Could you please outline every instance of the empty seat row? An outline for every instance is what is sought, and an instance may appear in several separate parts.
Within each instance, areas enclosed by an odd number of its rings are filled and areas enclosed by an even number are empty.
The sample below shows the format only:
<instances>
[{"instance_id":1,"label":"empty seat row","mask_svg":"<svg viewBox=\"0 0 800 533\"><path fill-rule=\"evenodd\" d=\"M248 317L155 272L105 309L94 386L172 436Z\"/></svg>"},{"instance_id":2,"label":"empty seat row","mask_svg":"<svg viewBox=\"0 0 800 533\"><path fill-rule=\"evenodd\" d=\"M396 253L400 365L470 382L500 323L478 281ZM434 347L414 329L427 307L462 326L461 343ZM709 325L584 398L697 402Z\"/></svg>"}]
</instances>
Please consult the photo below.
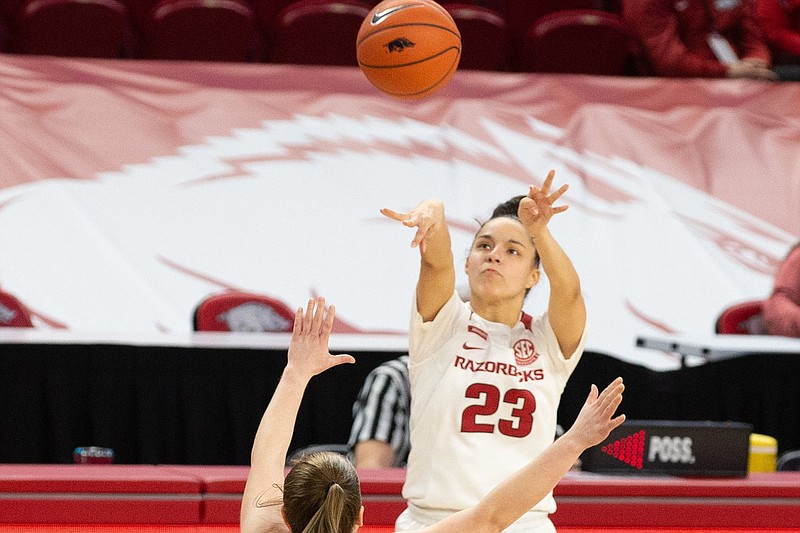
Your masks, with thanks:
<instances>
[{"instance_id":1,"label":"empty seat row","mask_svg":"<svg viewBox=\"0 0 800 533\"><path fill-rule=\"evenodd\" d=\"M155 4L140 25L136 23L125 5L119 0L24 0L6 19L6 52L24 54L106 58L197 59L216 61L261 61L261 40L251 8L238 0L164 0Z\"/></svg>"},{"instance_id":2,"label":"empty seat row","mask_svg":"<svg viewBox=\"0 0 800 533\"><path fill-rule=\"evenodd\" d=\"M490 9L508 18L513 18L513 26L523 28L536 18L557 10L572 9L597 9L619 13L621 0L462 0L463 3L485 7ZM269 26L278 14L296 0L243 0L253 11L260 25ZM120 0L130 14L135 23L140 23L160 0ZM0 18L7 16L17 10L26 3L26 0L0 0ZM371 8L378 4L380 0L361 0Z\"/></svg>"},{"instance_id":3,"label":"empty seat row","mask_svg":"<svg viewBox=\"0 0 800 533\"><path fill-rule=\"evenodd\" d=\"M20 0L4 30L0 27L0 51L24 54L90 57L269 62L299 64L356 65L355 40L362 21L376 3L359 0L301 0L264 2L259 6L239 0L163 0L150 4L146 15L136 14L148 0L139 0L135 7L120 0ZM636 47L617 14L599 9L598 0L539 0L535 2L505 2L497 9L469 2L442 4L453 16L461 32L463 49L460 69L508 71L567 72L594 74L630 74ZM576 8L554 10L556 6ZM269 9L280 11L268 15ZM265 17L271 21L265 26Z\"/></svg>"}]
</instances>

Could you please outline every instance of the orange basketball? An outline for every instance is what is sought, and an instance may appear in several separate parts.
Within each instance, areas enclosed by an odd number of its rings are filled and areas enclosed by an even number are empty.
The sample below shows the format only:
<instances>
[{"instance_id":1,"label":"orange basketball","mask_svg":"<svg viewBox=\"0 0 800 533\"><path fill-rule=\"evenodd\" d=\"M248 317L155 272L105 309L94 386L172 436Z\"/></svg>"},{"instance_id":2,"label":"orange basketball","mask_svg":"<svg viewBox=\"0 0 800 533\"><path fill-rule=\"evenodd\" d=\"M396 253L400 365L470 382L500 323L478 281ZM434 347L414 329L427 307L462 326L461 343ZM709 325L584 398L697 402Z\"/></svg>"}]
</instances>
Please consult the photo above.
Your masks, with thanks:
<instances>
[{"instance_id":1,"label":"orange basketball","mask_svg":"<svg viewBox=\"0 0 800 533\"><path fill-rule=\"evenodd\" d=\"M461 56L461 40L459 31L451 15L437 3L431 0L384 0L374 7L362 23L357 38L357 57L360 68L368 80L382 92L401 99L415 99L431 95L444 86L456 71Z\"/></svg>"}]
</instances>

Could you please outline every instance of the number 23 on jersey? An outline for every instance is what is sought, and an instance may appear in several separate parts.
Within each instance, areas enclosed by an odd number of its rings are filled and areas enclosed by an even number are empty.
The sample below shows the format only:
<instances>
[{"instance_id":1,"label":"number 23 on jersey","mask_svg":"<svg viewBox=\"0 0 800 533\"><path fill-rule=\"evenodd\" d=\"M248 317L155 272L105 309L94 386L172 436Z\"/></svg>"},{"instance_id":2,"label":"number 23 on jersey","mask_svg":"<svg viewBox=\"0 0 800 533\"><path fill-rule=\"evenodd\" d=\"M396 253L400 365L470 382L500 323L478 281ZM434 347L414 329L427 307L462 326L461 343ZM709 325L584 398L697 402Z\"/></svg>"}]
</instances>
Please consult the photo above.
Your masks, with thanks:
<instances>
[{"instance_id":1,"label":"number 23 on jersey","mask_svg":"<svg viewBox=\"0 0 800 533\"><path fill-rule=\"evenodd\" d=\"M501 392L495 385L483 383L473 383L466 389L465 397L480 400L464 409L461 419L461 432L466 433L494 433L495 429L505 436L523 438L530 434L533 423L533 416L536 406L535 398L532 392L526 389L509 389L501 396ZM477 417L494 415L500 407L501 402L512 405L511 419L499 418L495 424L487 421L479 422Z\"/></svg>"}]
</instances>

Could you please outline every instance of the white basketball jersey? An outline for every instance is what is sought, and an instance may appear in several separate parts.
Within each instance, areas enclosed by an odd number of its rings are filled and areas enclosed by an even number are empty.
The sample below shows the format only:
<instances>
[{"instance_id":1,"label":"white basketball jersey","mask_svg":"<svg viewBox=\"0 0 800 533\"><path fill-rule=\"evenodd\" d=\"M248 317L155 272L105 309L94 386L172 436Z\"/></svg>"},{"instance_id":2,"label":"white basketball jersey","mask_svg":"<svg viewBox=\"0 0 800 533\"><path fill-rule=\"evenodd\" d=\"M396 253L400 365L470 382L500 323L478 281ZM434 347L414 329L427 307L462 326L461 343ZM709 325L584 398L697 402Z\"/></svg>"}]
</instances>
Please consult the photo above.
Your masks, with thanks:
<instances>
[{"instance_id":1,"label":"white basketball jersey","mask_svg":"<svg viewBox=\"0 0 800 533\"><path fill-rule=\"evenodd\" d=\"M568 360L564 358L546 314L533 318L523 313L520 320L513 328L482 319L454 293L432 322L424 322L414 307L409 335L411 396L412 400L410 426L411 450L403 493L413 517L415 507L420 511L460 510L474 505L501 481L529 462L554 440L560 396L583 351L585 332L576 351ZM532 514L552 513L556 508L552 493L533 508Z\"/></svg>"}]
</instances>

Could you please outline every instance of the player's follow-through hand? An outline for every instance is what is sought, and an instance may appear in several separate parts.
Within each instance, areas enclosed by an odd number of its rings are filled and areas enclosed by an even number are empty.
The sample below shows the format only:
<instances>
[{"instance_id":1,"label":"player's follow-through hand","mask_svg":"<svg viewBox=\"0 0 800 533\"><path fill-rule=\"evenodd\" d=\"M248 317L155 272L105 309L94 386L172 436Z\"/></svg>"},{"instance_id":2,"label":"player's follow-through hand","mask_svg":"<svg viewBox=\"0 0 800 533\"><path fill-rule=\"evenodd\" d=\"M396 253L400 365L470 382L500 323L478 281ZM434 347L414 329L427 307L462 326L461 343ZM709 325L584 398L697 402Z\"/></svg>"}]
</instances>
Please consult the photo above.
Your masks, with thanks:
<instances>
[{"instance_id":1,"label":"player's follow-through hand","mask_svg":"<svg viewBox=\"0 0 800 533\"><path fill-rule=\"evenodd\" d=\"M444 226L445 222L444 215L444 207L441 201L435 200L425 200L408 212L400 213L384 207L380 212L385 216L391 219L402 222L406 227L416 227L417 231L411 243L412 247L420 246L420 251L424 253L426 250L426 238L431 235Z\"/></svg>"}]
</instances>

